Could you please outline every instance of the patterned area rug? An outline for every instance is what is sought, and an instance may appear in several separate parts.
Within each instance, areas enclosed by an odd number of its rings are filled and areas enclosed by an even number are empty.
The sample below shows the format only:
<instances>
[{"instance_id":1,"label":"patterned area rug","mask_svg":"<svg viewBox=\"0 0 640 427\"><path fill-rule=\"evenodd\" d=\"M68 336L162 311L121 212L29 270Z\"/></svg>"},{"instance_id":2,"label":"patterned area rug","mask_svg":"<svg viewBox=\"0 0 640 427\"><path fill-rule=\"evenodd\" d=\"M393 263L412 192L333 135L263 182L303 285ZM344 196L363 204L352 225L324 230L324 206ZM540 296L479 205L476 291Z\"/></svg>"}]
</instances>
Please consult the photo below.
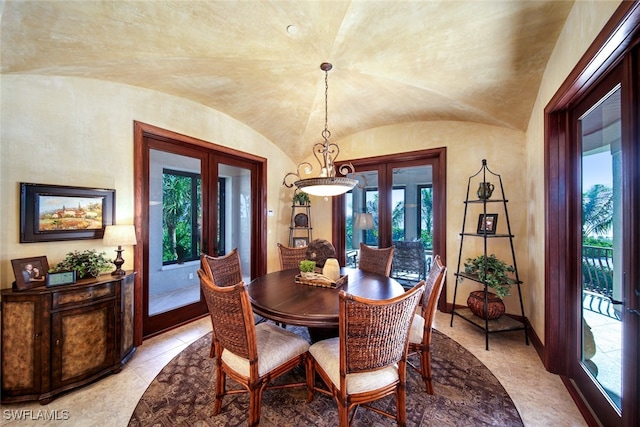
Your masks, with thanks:
<instances>
[{"instance_id":1,"label":"patterned area rug","mask_svg":"<svg viewBox=\"0 0 640 427\"><path fill-rule=\"evenodd\" d=\"M473 355L453 340L434 330L432 358L432 365L435 395L427 395L424 391L424 385L418 373L411 368L407 368L407 426L524 426L522 421L510 397L492 373ZM247 394L225 396L221 414L213 417L215 370L214 362L209 356L211 334L209 333L192 344L170 362L151 383L139 402L129 422L129 426L247 426L248 402ZM303 387L294 389L268 390L264 392L261 413L261 426L337 426L337 410L334 400L324 394L316 393L313 402L305 404L306 391ZM396 422L365 409L359 409L352 426L395 426ZM392 396L378 402L383 407L394 408L395 400ZM289 329L308 336L306 329L289 326ZM304 374L302 370L287 374L300 380ZM227 387L239 388L233 380L227 379ZM291 381L291 377L284 376L284 381ZM417 363L417 358L412 355L412 361Z\"/></svg>"}]
</instances>

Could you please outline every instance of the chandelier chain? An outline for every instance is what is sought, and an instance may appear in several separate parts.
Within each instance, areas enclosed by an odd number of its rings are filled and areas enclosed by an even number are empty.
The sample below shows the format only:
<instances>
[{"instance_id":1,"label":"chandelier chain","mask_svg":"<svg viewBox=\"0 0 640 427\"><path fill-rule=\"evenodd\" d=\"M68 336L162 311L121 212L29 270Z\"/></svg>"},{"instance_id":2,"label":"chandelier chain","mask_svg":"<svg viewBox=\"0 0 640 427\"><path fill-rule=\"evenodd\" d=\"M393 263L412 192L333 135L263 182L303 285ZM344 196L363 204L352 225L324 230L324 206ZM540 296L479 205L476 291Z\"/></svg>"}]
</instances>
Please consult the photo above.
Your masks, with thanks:
<instances>
[{"instance_id":1,"label":"chandelier chain","mask_svg":"<svg viewBox=\"0 0 640 427\"><path fill-rule=\"evenodd\" d=\"M326 142L331 135L330 131L328 129L328 71L330 70L325 70L325 117L324 130L322 134L323 137L325 141Z\"/></svg>"}]
</instances>

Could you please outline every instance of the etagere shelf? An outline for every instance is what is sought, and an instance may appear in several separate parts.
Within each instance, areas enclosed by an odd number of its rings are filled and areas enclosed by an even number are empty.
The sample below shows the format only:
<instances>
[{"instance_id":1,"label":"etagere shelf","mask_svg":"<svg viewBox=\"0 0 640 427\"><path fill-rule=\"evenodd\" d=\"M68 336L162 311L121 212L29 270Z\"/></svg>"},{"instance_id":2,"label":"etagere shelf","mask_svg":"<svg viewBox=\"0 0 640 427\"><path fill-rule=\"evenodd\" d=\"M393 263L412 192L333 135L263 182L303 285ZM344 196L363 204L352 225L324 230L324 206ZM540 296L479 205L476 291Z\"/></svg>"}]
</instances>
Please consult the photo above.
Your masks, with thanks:
<instances>
[{"instance_id":1,"label":"etagere shelf","mask_svg":"<svg viewBox=\"0 0 640 427\"><path fill-rule=\"evenodd\" d=\"M478 172L469 177L466 198L464 202L464 211L457 267L450 326L453 326L454 317L458 316L485 331L485 342L486 350L489 350L489 335L493 333L518 330L524 330L526 345L529 342L521 291L521 287L513 243L514 236L511 231L507 205L508 201L505 196L501 176L493 172L488 168L486 160L483 158L481 167ZM515 283L512 287L512 291L517 290L519 300L521 315L519 319L505 314L496 319L489 319L489 292L487 283L476 276L466 273L461 267L466 256L463 249L467 239L482 239L484 256L487 257L491 253L490 246L497 245L502 241L508 240L510 248L512 265L514 269ZM483 284L484 308L484 318L477 316L468 308L456 307L456 301L460 279L470 280ZM478 228L476 232L470 232L466 225L471 207L479 204L483 207L478 222ZM505 218L507 233L496 233L497 214L487 212L488 206L502 211ZM472 192L472 182L478 185L478 190L475 196ZM500 190L499 198L490 198L494 190ZM488 180L497 179L499 186L493 186ZM492 217L495 222L489 223L483 222ZM471 209L475 214L478 209Z\"/></svg>"},{"instance_id":2,"label":"etagere shelf","mask_svg":"<svg viewBox=\"0 0 640 427\"><path fill-rule=\"evenodd\" d=\"M300 246L307 246L312 239L311 215L310 208L310 204L305 204L301 205L293 202L291 209L291 215L289 239L289 247Z\"/></svg>"}]
</instances>

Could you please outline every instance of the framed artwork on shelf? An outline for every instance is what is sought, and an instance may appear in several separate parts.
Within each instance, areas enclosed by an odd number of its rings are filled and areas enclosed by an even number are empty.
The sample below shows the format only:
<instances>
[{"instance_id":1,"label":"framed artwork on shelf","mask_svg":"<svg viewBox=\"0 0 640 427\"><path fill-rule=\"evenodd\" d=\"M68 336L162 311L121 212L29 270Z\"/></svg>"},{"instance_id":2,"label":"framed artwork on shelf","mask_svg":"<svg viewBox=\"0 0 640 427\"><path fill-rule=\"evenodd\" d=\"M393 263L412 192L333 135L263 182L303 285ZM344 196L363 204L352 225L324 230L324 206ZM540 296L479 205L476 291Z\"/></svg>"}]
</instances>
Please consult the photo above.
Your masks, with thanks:
<instances>
[{"instance_id":1,"label":"framed artwork on shelf","mask_svg":"<svg viewBox=\"0 0 640 427\"><path fill-rule=\"evenodd\" d=\"M46 278L49 268L46 256L37 256L39 257L24 258L11 260L13 270L15 277L15 290L25 290L46 285Z\"/></svg>"},{"instance_id":2,"label":"framed artwork on shelf","mask_svg":"<svg viewBox=\"0 0 640 427\"><path fill-rule=\"evenodd\" d=\"M498 214L480 214L479 217L477 230L477 234L487 234L487 235L496 233L497 226Z\"/></svg>"},{"instance_id":3,"label":"framed artwork on shelf","mask_svg":"<svg viewBox=\"0 0 640 427\"><path fill-rule=\"evenodd\" d=\"M99 239L103 237L105 226L114 224L115 212L115 190L94 188L63 186L25 183L21 183L20 224L20 243L90 239Z\"/></svg>"},{"instance_id":4,"label":"framed artwork on shelf","mask_svg":"<svg viewBox=\"0 0 640 427\"><path fill-rule=\"evenodd\" d=\"M296 247L303 247L308 246L309 242L309 238L295 237L293 239L293 246Z\"/></svg>"}]
</instances>

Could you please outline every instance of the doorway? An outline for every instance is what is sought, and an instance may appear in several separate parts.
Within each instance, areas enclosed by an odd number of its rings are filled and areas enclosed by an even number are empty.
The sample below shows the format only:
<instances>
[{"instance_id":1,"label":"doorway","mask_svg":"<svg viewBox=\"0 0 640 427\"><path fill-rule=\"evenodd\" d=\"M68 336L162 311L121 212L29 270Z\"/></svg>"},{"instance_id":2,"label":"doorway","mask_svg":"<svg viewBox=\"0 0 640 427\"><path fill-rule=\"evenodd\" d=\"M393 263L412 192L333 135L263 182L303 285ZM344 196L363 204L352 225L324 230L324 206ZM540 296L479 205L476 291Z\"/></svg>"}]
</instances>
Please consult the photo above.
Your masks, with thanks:
<instances>
[{"instance_id":1,"label":"doorway","mask_svg":"<svg viewBox=\"0 0 640 427\"><path fill-rule=\"evenodd\" d=\"M640 230L637 225L640 200L640 184L637 173L640 160L638 108L637 99L640 92L638 42L640 38L640 7L636 2L622 5L546 108L545 181L547 185L546 211L545 284L545 336L544 363L548 370L561 376L589 424L609 426L636 426L640 421L639 397L640 315L639 307L640 297L638 255L640 251Z\"/></svg>"},{"instance_id":2,"label":"doorway","mask_svg":"<svg viewBox=\"0 0 640 427\"><path fill-rule=\"evenodd\" d=\"M333 206L334 230L332 238L341 264L356 266L360 242L370 246L385 248L392 245L396 246L391 275L406 287L410 287L427 276L434 253L446 260L444 233L446 226L446 181L445 176L446 150L442 148L370 158L351 160L357 172L353 177L360 184L342 197L334 197ZM444 288L440 309L445 310L446 292Z\"/></svg>"},{"instance_id":3,"label":"doorway","mask_svg":"<svg viewBox=\"0 0 640 427\"><path fill-rule=\"evenodd\" d=\"M240 255L243 278L248 282L266 269L266 254L261 249L265 236L262 230L262 218L254 213L263 208L263 181L267 160L136 122L136 206L136 224L144 241L136 247L136 264L141 277L136 298L136 318L141 340L183 324L206 314L208 309L201 294L197 272L200 267L200 253L218 256L237 248Z\"/></svg>"}]
</instances>

